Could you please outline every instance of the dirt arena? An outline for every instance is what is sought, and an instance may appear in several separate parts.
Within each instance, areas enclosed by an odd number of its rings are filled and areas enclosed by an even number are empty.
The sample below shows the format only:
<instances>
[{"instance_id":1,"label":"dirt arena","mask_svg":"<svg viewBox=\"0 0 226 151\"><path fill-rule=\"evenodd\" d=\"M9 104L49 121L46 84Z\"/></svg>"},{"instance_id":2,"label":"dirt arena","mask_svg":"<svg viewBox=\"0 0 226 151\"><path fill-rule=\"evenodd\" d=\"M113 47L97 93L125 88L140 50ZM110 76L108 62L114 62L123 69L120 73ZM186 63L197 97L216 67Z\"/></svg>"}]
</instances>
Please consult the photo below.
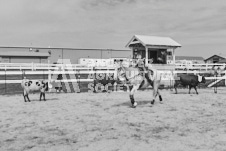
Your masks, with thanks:
<instances>
[{"instance_id":1,"label":"dirt arena","mask_svg":"<svg viewBox=\"0 0 226 151\"><path fill-rule=\"evenodd\" d=\"M199 95L194 94L194 89L191 94L187 94L188 89L179 89L177 95L173 92L169 90L162 90L162 94L164 101L161 103L157 100L154 106L149 105L152 97L152 90L140 91L135 94L135 98L138 103L137 109L131 108L128 93L126 92L100 93L96 94L92 93L64 93L58 94L54 93L46 94L47 101L38 102L39 94L31 94L30 99L34 101L28 103L24 103L22 95L3 95L0 99L0 151L22 151L26 150L37 151L70 151L75 150L84 151L88 150L97 151L139 151L145 151L149 150L158 151L189 151L200 150L205 151L209 150L218 151L226 151L226 89L221 88L218 92L218 94L214 94L212 89L199 89Z\"/></svg>"}]
</instances>

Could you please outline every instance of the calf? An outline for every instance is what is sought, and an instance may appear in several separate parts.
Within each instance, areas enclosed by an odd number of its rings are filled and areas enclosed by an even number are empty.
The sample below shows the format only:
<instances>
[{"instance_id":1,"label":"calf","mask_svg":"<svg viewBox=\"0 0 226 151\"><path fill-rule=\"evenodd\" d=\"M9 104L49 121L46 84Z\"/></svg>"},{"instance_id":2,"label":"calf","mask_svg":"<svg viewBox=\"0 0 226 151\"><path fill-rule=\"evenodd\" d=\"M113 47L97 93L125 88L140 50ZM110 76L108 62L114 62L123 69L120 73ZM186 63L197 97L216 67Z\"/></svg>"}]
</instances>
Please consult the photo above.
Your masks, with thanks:
<instances>
[{"instance_id":1,"label":"calf","mask_svg":"<svg viewBox=\"0 0 226 151\"><path fill-rule=\"evenodd\" d=\"M27 97L27 99L30 103L30 100L28 96L30 92L34 91L38 91L42 92L40 94L40 102L43 95L44 101L46 101L45 96L45 92L49 90L47 89L52 87L52 86L50 81L46 80L33 80L23 79L21 85L24 91L23 94L25 103L26 101L27 103L26 99Z\"/></svg>"},{"instance_id":2,"label":"calf","mask_svg":"<svg viewBox=\"0 0 226 151\"><path fill-rule=\"evenodd\" d=\"M177 95L177 86L180 84L184 86L189 86L189 93L190 95L190 91L193 86L196 92L196 94L198 94L197 89L198 88L196 88L199 83L204 83L206 82L205 77L197 75L191 75L183 74L179 74L181 75L177 75L177 80L176 78L174 86L176 93Z\"/></svg>"}]
</instances>

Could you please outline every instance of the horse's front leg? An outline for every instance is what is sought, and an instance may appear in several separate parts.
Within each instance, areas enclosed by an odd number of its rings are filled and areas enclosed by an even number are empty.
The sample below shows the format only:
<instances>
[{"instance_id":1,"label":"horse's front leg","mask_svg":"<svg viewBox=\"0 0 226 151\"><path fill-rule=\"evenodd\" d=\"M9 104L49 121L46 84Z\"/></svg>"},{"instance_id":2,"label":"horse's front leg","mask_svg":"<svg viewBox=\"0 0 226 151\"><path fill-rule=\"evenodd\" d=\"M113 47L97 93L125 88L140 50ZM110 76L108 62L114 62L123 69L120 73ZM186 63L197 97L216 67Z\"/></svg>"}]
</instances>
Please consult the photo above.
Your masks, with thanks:
<instances>
[{"instance_id":1,"label":"horse's front leg","mask_svg":"<svg viewBox=\"0 0 226 151\"><path fill-rule=\"evenodd\" d=\"M152 106L155 102L155 101L157 94L157 92L154 88L153 91L153 100L151 102Z\"/></svg>"},{"instance_id":2,"label":"horse's front leg","mask_svg":"<svg viewBox=\"0 0 226 151\"><path fill-rule=\"evenodd\" d=\"M159 97L159 101L162 101L163 100L161 95L159 91L159 88L157 92L157 93Z\"/></svg>"},{"instance_id":3,"label":"horse's front leg","mask_svg":"<svg viewBox=\"0 0 226 151\"><path fill-rule=\"evenodd\" d=\"M159 98L161 102L162 100L162 98L158 90L159 86L159 84L154 82L153 85L153 101L151 101L152 106L153 105L158 94L159 94Z\"/></svg>"},{"instance_id":4,"label":"horse's front leg","mask_svg":"<svg viewBox=\"0 0 226 151\"><path fill-rule=\"evenodd\" d=\"M131 85L130 87L129 85L130 91L130 98L133 109L134 108L137 106L137 103L134 98L134 94L137 90L139 87L139 85Z\"/></svg>"}]
</instances>

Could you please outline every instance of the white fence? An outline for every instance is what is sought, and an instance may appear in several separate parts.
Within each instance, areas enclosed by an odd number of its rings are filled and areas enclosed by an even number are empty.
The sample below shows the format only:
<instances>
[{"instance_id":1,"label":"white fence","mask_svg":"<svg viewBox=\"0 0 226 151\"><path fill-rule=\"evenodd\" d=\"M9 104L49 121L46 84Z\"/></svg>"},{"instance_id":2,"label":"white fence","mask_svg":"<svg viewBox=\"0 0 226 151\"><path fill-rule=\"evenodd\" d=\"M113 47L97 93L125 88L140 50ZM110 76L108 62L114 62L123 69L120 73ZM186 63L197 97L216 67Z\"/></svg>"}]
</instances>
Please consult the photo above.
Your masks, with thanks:
<instances>
[{"instance_id":1,"label":"white fence","mask_svg":"<svg viewBox=\"0 0 226 151\"><path fill-rule=\"evenodd\" d=\"M113 63L112 61L107 62L106 59L100 59L95 63L86 63L90 61L87 61L87 59L85 64L84 62L81 64L46 64L28 63L0 63L0 70L47 70L66 69L88 69L93 67L108 68L110 69L115 67L117 63ZM168 65L159 64L160 67L161 66L175 66L173 67L177 70L196 70L203 71L203 70L207 71L213 69L213 67L218 67L222 70L226 69L226 64L196 64L190 65L182 64ZM155 65L157 68L158 64Z\"/></svg>"},{"instance_id":2,"label":"white fence","mask_svg":"<svg viewBox=\"0 0 226 151\"><path fill-rule=\"evenodd\" d=\"M0 75L14 75L23 74L23 71L26 71L26 75L32 74L35 75L40 75L45 74L43 75L60 74L84 74L105 73L114 73L115 68L114 66L106 67L108 66L102 67L95 67L95 71L94 72L94 67L88 67L84 65L78 64L41 64L29 63L31 64L25 63L0 63ZM168 72L166 69L164 73L169 74L169 70L171 74L172 72L172 76L176 74L177 73L182 73L201 74L210 73L211 69L215 66L216 67L220 67L221 71L222 69L222 74L226 75L225 64L196 64L189 68L186 66L180 64L176 64L173 69L168 70ZM221 77L206 77L206 79L216 79L220 80L225 79L225 76ZM159 67L164 67L164 65L160 65ZM158 68L158 65L153 66L157 68ZM82 79L86 81L89 79ZM1 84L4 81L0 81ZM106 71L101 71L101 70L105 70ZM7 82L11 83L10 81ZM16 82L15 79L14 82ZM188 70L183 70L186 69Z\"/></svg>"},{"instance_id":3,"label":"white fence","mask_svg":"<svg viewBox=\"0 0 226 151\"><path fill-rule=\"evenodd\" d=\"M21 83L22 78L26 77L34 76L40 78L44 77L50 79L48 80L54 79L56 83L70 83L68 82L76 83L80 83L85 82L92 83L96 77L88 76L87 75L106 74L116 74L115 67L88 67L83 65L77 64L24 64L4 63L0 63L0 90L8 92L6 89L7 85L11 85L9 89ZM225 86L226 84L226 74L225 65L219 64L203 64L195 66L190 70L184 70L185 66L176 64L172 69L171 65L170 68L164 68L167 70L161 70L164 65L157 65L153 67L159 68L160 73L163 81L167 85L172 86L174 80L174 76L178 73L202 74L204 75L210 73L214 66L220 67L221 70L220 77L217 77L213 75L210 77L204 77L212 82L208 84L208 87L211 87L223 80L225 80ZM55 77L60 74L64 75L65 77L59 80ZM85 77L79 77L82 75L86 75L86 79ZM66 77L67 74L70 78Z\"/></svg>"}]
</instances>

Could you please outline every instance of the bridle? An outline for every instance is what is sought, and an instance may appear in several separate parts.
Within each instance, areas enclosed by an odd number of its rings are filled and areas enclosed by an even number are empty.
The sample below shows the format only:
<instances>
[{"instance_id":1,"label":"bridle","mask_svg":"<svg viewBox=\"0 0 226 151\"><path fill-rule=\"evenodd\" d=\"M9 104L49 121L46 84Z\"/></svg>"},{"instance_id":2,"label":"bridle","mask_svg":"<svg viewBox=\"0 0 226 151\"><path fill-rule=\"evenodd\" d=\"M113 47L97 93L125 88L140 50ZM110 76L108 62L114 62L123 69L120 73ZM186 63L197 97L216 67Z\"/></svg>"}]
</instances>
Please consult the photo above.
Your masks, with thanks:
<instances>
[{"instance_id":1,"label":"bridle","mask_svg":"<svg viewBox=\"0 0 226 151\"><path fill-rule=\"evenodd\" d=\"M122 66L120 66L117 70L117 76L120 81L123 81L119 79L121 78L118 77L122 77L125 78L126 81L129 81L128 77L127 79L125 68ZM122 73L121 74L121 72L122 72ZM120 73L120 74L119 75L119 73Z\"/></svg>"}]
</instances>

